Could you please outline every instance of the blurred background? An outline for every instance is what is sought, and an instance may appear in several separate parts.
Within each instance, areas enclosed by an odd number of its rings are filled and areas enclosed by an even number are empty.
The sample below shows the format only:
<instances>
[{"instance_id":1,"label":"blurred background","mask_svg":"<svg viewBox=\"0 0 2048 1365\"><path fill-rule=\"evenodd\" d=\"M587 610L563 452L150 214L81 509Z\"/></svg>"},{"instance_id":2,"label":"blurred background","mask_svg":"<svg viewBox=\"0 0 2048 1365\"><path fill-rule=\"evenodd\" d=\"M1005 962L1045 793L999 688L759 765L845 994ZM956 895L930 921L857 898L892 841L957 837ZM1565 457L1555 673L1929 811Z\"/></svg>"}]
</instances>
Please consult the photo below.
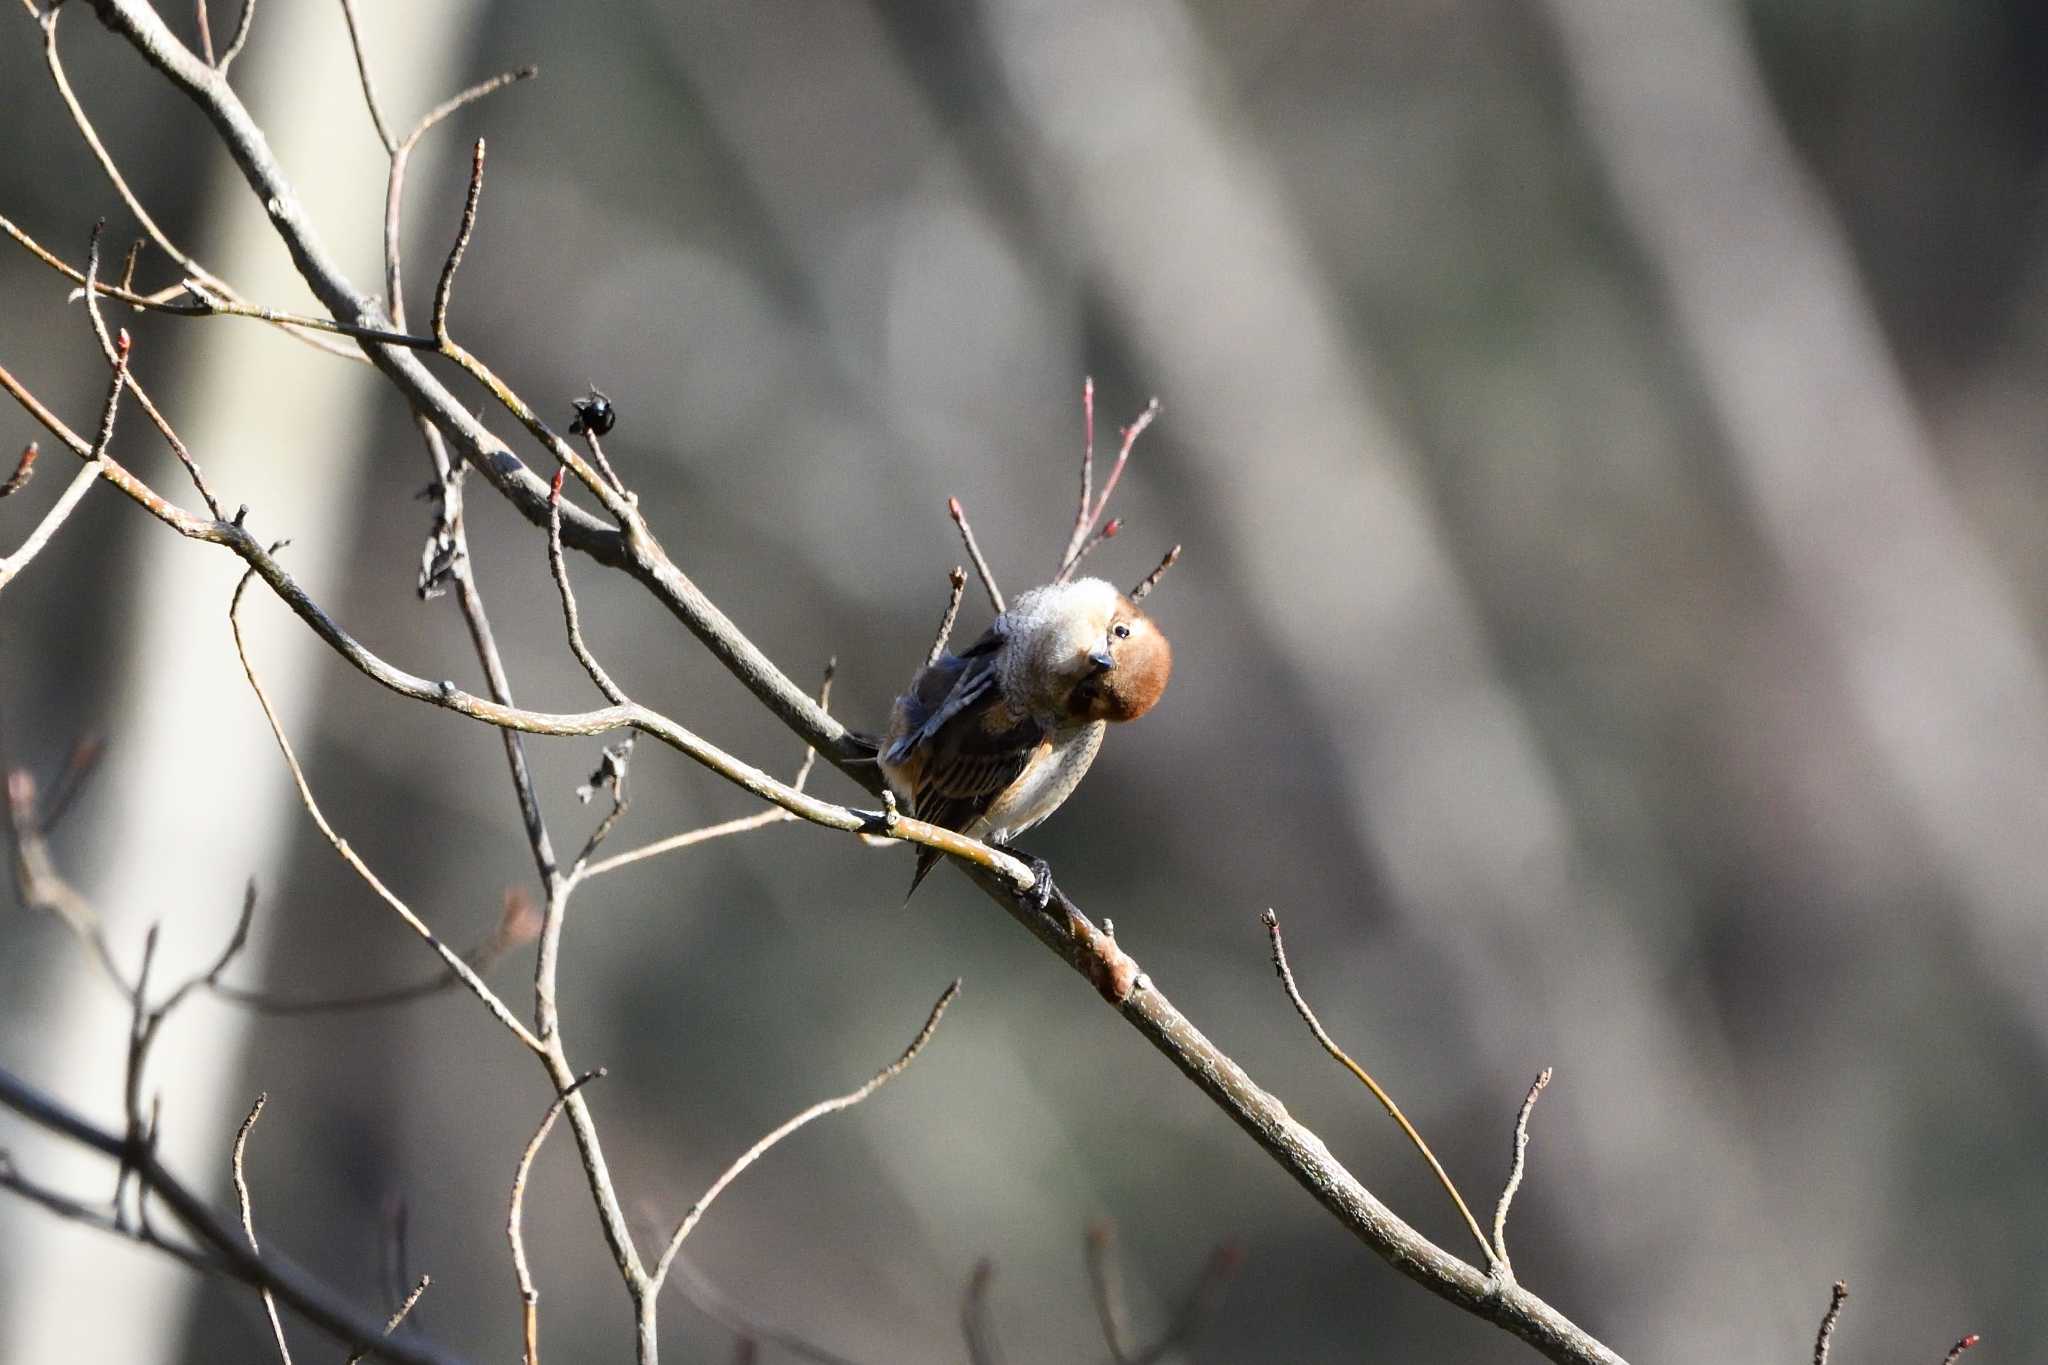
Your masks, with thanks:
<instances>
[{"instance_id":1,"label":"blurred background","mask_svg":"<svg viewBox=\"0 0 2048 1365\"><path fill-rule=\"evenodd\" d=\"M592 381L622 414L607 449L682 567L798 680L839 659L835 712L874 728L927 646L959 548L943 507L960 495L1006 588L1049 577L1072 519L1083 375L1097 376L1102 431L1163 400L1116 499L1127 526L1089 565L1130 585L1176 540L1188 552L1149 604L1177 647L1173 689L1030 844L1179 1004L1402 1214L1465 1256L1457 1215L1381 1111L1314 1047L1272 978L1259 912L1279 910L1301 984L1331 1030L1401 1100L1484 1217L1504 1176L1515 1105L1552 1065L1509 1238L1520 1279L1628 1358L1664 1362L1802 1359L1837 1276L1854 1286L1837 1349L1929 1363L1969 1329L2006 1360L2042 1337L2048 1030L2048 467L2048 12L2030 3L1463 2L546 4L361 0L369 56L395 125L498 69L543 68L435 134L410 176L408 305L422 318L460 204L467 138L489 136L490 172L453 329L558 424ZM1418 1291L1353 1240L1068 971L951 873L902 906L910 856L787 823L609 874L578 894L564 949L563 1016L629 1210L651 1236L762 1131L892 1058L953 975L966 990L924 1059L865 1107L810 1127L748 1172L688 1243L688 1260L738 1311L862 1362L955 1362L969 1270L993 1258L992 1317L1011 1362L1102 1360L1081 1253L1089 1220L1112 1217L1141 1336L1158 1332L1217 1243L1246 1259L1184 1361L1524 1360L1527 1348ZM432 964L312 831L234 660L224 614L236 567L101 488L0 602L0 738L46 784L81 735L103 735L108 757L55 844L130 967L160 920L165 974L214 954L253 875L262 898L239 983L299 997L417 981ZM435 1278L415 1320L478 1359L517 1353L517 1296L501 1228L513 1163L549 1099L543 1079L467 995L382 1012L263 1020L202 999L175 1016L155 1060L170 1160L227 1207L227 1143L257 1090L271 1097L249 1153L259 1235L381 1307L402 1206L408 1267ZM349 628L404 668L481 687L453 602L414 596L430 469L401 402L376 376L244 321L131 316L137 366L219 487ZM266 598L248 611L252 646L339 830L453 944L489 934L506 890L534 880L494 733L375 690ZM266 1359L257 1299L13 1202L0 1203L0 1360ZM163 229L249 297L311 306L205 121L75 5L58 32L79 97ZM384 169L335 4L266 0L233 79L356 285L377 291ZM126 1009L56 921L15 910L0 929L0 1062L117 1127ZM36 24L0 19L0 211L74 261L102 214L118 250L137 233L51 88ZM584 561L573 566L593 647L632 694L757 764L793 771L794 740L640 591ZM541 1159L527 1213L550 1355L625 1359L631 1320L564 1134ZM541 536L471 482L470 543L520 700L560 710L598 703L563 642ZM69 286L11 246L0 252L0 362L89 430L105 375ZM643 743L615 850L754 808L714 776ZM531 745L558 847L580 843L597 741ZM0 1141L26 1171L98 1198L113 1178L6 1119ZM671 1359L727 1360L735 1337L672 1289L663 1324ZM191 506L176 464L130 408L115 452ZM69 476L52 448L42 479L0 509L0 544L17 544ZM492 976L526 1009L529 951ZM151 251L144 286L180 278Z\"/></svg>"}]
</instances>

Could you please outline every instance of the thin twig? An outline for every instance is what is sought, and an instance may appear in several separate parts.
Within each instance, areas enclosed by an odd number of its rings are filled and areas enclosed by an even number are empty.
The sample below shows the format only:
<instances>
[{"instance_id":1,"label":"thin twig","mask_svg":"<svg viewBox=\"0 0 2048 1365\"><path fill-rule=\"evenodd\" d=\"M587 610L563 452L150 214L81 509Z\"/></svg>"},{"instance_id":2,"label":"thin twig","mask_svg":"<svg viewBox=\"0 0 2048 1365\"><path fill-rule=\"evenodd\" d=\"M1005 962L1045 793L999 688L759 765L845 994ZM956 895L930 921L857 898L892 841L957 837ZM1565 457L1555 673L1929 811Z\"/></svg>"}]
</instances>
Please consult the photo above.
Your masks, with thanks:
<instances>
[{"instance_id":1,"label":"thin twig","mask_svg":"<svg viewBox=\"0 0 2048 1365\"><path fill-rule=\"evenodd\" d=\"M183 281L174 292L188 293L193 301L180 303L159 296L137 293L127 286L97 282L94 293L132 307L180 317L238 317L260 321L288 329L314 330L357 339L422 350L439 350L435 339L385 328L342 323L331 319L270 309L215 291L215 287L193 276ZM82 288L86 282L85 274L49 250L6 217L0 215L0 230L43 264ZM367 364L366 357L351 349L333 352L340 357Z\"/></svg>"},{"instance_id":2,"label":"thin twig","mask_svg":"<svg viewBox=\"0 0 2048 1365\"><path fill-rule=\"evenodd\" d=\"M387 1337L403 1323L432 1283L430 1275L422 1274L412 1288L401 1301L399 1306L387 1320L384 1332ZM346 1365L359 1365L369 1352L360 1350L349 1355Z\"/></svg>"},{"instance_id":3,"label":"thin twig","mask_svg":"<svg viewBox=\"0 0 2048 1365\"><path fill-rule=\"evenodd\" d=\"M1495 1252L1452 1181L1425 1141L1392 1098L1369 1074L1346 1054L1326 1032L1298 987L1288 965L1276 913L1269 908L1261 918L1269 933L1274 965L1289 998L1298 1013L1325 1051L1371 1091L1426 1161L1462 1216L1488 1262L1496 1262Z\"/></svg>"},{"instance_id":4,"label":"thin twig","mask_svg":"<svg viewBox=\"0 0 2048 1365\"><path fill-rule=\"evenodd\" d=\"M628 705L628 699L591 652L582 634L578 610L568 574L561 538L562 521L561 516L562 491L566 470L558 468L553 477L551 489L551 513L548 530L548 550L550 569L558 587L567 633L572 650L597 688L608 700L617 705Z\"/></svg>"},{"instance_id":5,"label":"thin twig","mask_svg":"<svg viewBox=\"0 0 2048 1365\"><path fill-rule=\"evenodd\" d=\"M484 139L479 138L474 145L471 171L463 209L455 241L445 261L436 287L431 318L433 335L444 351L452 345L448 332L447 317L455 276L475 228L482 183L486 148Z\"/></svg>"},{"instance_id":6,"label":"thin twig","mask_svg":"<svg viewBox=\"0 0 2048 1365\"><path fill-rule=\"evenodd\" d=\"M238 1130L232 1148L232 1175L243 1230L252 1254L261 1254L253 1224L252 1203L245 1168L245 1149L249 1135L267 1102L267 1091L258 1095ZM291 1365L291 1356L274 1296L267 1285L261 1288L261 1295L282 1365Z\"/></svg>"},{"instance_id":7,"label":"thin twig","mask_svg":"<svg viewBox=\"0 0 2048 1365\"><path fill-rule=\"evenodd\" d=\"M209 1255L149 1236L140 1229L118 1226L112 1218L29 1184L0 1160L0 1183L60 1215L148 1246L207 1273L226 1275L252 1286L264 1286L310 1322L349 1345L400 1365L459 1365L461 1357L411 1335L382 1338L381 1318L355 1308L334 1289L275 1251L260 1255L250 1250L241 1229L215 1213L209 1203L172 1175L151 1150L134 1157L135 1173ZM0 1066L0 1105L42 1128L110 1158L119 1159L129 1144L123 1136L99 1128Z\"/></svg>"},{"instance_id":8,"label":"thin twig","mask_svg":"<svg viewBox=\"0 0 2048 1365\"><path fill-rule=\"evenodd\" d=\"M227 75L232 63L239 56L249 37L257 0L244 0L236 30L228 45L221 54L216 68L224 79Z\"/></svg>"},{"instance_id":9,"label":"thin twig","mask_svg":"<svg viewBox=\"0 0 2048 1365\"><path fill-rule=\"evenodd\" d=\"M1006 610L1003 596L979 547L961 502L957 497L949 497L948 512L958 528L964 545L984 587L992 608L999 614Z\"/></svg>"},{"instance_id":10,"label":"thin twig","mask_svg":"<svg viewBox=\"0 0 2048 1365\"><path fill-rule=\"evenodd\" d=\"M1843 1307L1849 1295L1848 1287L1845 1281L1838 1281L1833 1285L1830 1303L1821 1321L1816 1337L1813 1360L1815 1365L1827 1365L1833 1335Z\"/></svg>"},{"instance_id":11,"label":"thin twig","mask_svg":"<svg viewBox=\"0 0 2048 1365\"><path fill-rule=\"evenodd\" d=\"M107 362L126 372L129 338L124 328L117 339L110 333L101 311L95 286L99 262L99 245L105 224L103 220L95 224L90 237L84 290L87 316ZM130 373L126 379L139 404L165 438L215 518L222 517L222 509L193 456L140 384ZM99 453L105 455L106 446L103 441Z\"/></svg>"},{"instance_id":12,"label":"thin twig","mask_svg":"<svg viewBox=\"0 0 2048 1365\"><path fill-rule=\"evenodd\" d=\"M1129 598L1134 603L1142 602L1156 586L1167 570L1177 562L1182 552L1182 545L1176 544L1163 556L1161 561L1150 574L1130 591Z\"/></svg>"},{"instance_id":13,"label":"thin twig","mask_svg":"<svg viewBox=\"0 0 2048 1365\"><path fill-rule=\"evenodd\" d=\"M217 60L210 25L207 0L195 0L196 16L198 32L201 44L201 56L208 65L217 66Z\"/></svg>"},{"instance_id":14,"label":"thin twig","mask_svg":"<svg viewBox=\"0 0 2048 1365\"><path fill-rule=\"evenodd\" d=\"M389 155L396 155L398 144L390 132L379 101L369 63L364 49L360 27L353 0L340 0L360 80L364 101L381 144Z\"/></svg>"},{"instance_id":15,"label":"thin twig","mask_svg":"<svg viewBox=\"0 0 2048 1365\"><path fill-rule=\"evenodd\" d=\"M441 122L471 104L511 84L535 77L539 74L538 66L529 64L515 70L504 72L472 85L434 107L413 128L399 144L400 150L408 150Z\"/></svg>"},{"instance_id":16,"label":"thin twig","mask_svg":"<svg viewBox=\"0 0 2048 1365\"><path fill-rule=\"evenodd\" d=\"M1981 1337L1975 1333L1970 1333L1959 1339L1946 1355L1942 1365L1953 1365L1963 1353L1979 1344Z\"/></svg>"},{"instance_id":17,"label":"thin twig","mask_svg":"<svg viewBox=\"0 0 2048 1365\"><path fill-rule=\"evenodd\" d=\"M1092 508L1086 502L1087 483L1092 462L1093 438L1093 389L1091 380L1084 387L1087 434L1084 461L1083 503L1053 582L1064 582L1069 578L1081 559L1093 545L1089 535L1102 519L1138 438L1158 417L1162 407L1156 396L1130 426L1123 428L1118 456ZM1100 538L1108 538L1114 531L1106 531Z\"/></svg>"},{"instance_id":18,"label":"thin twig","mask_svg":"<svg viewBox=\"0 0 2048 1365\"><path fill-rule=\"evenodd\" d=\"M239 615L245 592L258 572L253 568L240 578L230 603L229 617L239 659L291 774L302 803L327 842L350 867L396 914L440 956L445 964L512 1034L531 1050L543 1051L540 1042L513 1014L463 958L445 945L402 899L396 896L333 828L321 810L247 650Z\"/></svg>"},{"instance_id":19,"label":"thin twig","mask_svg":"<svg viewBox=\"0 0 2048 1365\"><path fill-rule=\"evenodd\" d=\"M934 1034L944 1014L961 989L961 982L958 978L942 992L916 1036L900 1056L864 1084L847 1094L815 1103L766 1134L738 1158L710 1186L678 1223L650 1277L653 1287L658 1290L678 1252L708 1208L733 1181L783 1139L818 1118L856 1106L906 1070L913 1063Z\"/></svg>"},{"instance_id":20,"label":"thin twig","mask_svg":"<svg viewBox=\"0 0 2048 1365\"><path fill-rule=\"evenodd\" d=\"M38 444L31 440L24 449L13 472L4 482L0 482L0 499L21 491L32 479L39 452Z\"/></svg>"},{"instance_id":21,"label":"thin twig","mask_svg":"<svg viewBox=\"0 0 2048 1365\"><path fill-rule=\"evenodd\" d=\"M1501 1274L1512 1278L1512 1268L1505 1241L1505 1228L1511 1204L1523 1178L1528 1140L1528 1125L1535 1103L1552 1079L1554 1069L1545 1067L1530 1086L1520 1107L1514 1128L1511 1168L1496 1209L1493 1221L1493 1249Z\"/></svg>"},{"instance_id":22,"label":"thin twig","mask_svg":"<svg viewBox=\"0 0 2048 1365\"><path fill-rule=\"evenodd\" d=\"M1075 523L1066 551L1062 555L1063 561L1075 553L1075 547L1086 538L1091 505L1095 427L1095 389L1093 376L1084 377L1083 396L1084 438L1079 495Z\"/></svg>"},{"instance_id":23,"label":"thin twig","mask_svg":"<svg viewBox=\"0 0 2048 1365\"><path fill-rule=\"evenodd\" d=\"M579 1077L554 1099L520 1157L510 1193L507 1229L522 1306L522 1321L525 1365L538 1365L538 1290L527 1255L523 1231L523 1202L532 1165L540 1149L570 1097L590 1081L604 1077L608 1073L601 1067Z\"/></svg>"},{"instance_id":24,"label":"thin twig","mask_svg":"<svg viewBox=\"0 0 2048 1365\"><path fill-rule=\"evenodd\" d=\"M47 545L99 478L100 465L94 462L82 466L56 502L12 555L0 555L0 589L4 589Z\"/></svg>"},{"instance_id":25,"label":"thin twig","mask_svg":"<svg viewBox=\"0 0 2048 1365\"><path fill-rule=\"evenodd\" d=\"M934 665L944 656L964 595L966 577L963 567L954 566L949 573L949 595L948 602L926 659L927 667Z\"/></svg>"}]
</instances>

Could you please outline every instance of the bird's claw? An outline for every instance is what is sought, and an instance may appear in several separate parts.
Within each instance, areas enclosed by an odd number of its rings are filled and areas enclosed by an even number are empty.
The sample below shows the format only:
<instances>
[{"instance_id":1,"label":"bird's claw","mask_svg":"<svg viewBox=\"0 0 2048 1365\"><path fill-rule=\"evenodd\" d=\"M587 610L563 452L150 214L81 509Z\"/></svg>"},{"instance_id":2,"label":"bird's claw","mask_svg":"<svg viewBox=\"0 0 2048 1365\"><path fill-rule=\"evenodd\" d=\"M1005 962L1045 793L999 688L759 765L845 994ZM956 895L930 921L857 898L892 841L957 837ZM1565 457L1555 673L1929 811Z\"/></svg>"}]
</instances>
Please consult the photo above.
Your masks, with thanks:
<instances>
[{"instance_id":1,"label":"bird's claw","mask_svg":"<svg viewBox=\"0 0 2048 1365\"><path fill-rule=\"evenodd\" d=\"M1047 911L1051 903L1054 887L1051 867L1043 858L1031 857L1029 863L1033 876L1033 884L1028 894L1035 910L1042 914Z\"/></svg>"}]
</instances>

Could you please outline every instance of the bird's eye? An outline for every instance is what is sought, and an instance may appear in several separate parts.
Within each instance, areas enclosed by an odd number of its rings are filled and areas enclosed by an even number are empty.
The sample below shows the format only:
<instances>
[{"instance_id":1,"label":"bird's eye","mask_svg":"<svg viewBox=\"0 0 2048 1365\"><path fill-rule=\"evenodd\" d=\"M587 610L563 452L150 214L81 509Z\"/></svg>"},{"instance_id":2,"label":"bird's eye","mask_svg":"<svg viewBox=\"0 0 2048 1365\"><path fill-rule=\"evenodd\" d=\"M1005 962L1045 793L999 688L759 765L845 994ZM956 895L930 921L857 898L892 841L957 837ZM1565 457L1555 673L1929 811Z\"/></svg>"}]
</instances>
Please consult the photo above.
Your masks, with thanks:
<instances>
[{"instance_id":1,"label":"bird's eye","mask_svg":"<svg viewBox=\"0 0 2048 1365\"><path fill-rule=\"evenodd\" d=\"M1118 623L1112 627L1112 634L1119 639L1127 639L1131 634L1131 629L1129 625L1124 623Z\"/></svg>"}]
</instances>

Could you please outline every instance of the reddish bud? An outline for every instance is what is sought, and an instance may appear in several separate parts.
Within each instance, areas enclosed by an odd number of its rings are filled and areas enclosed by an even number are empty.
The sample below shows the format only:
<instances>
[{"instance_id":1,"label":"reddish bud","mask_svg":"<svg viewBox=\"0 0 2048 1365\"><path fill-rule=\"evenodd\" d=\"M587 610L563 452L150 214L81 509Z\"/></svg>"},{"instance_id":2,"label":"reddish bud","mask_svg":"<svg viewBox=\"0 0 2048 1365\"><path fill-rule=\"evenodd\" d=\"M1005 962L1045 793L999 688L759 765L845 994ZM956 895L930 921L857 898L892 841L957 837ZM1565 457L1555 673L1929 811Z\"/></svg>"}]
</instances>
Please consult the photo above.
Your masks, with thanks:
<instances>
[{"instance_id":1,"label":"reddish bud","mask_svg":"<svg viewBox=\"0 0 2048 1365\"><path fill-rule=\"evenodd\" d=\"M1121 519L1117 518L1110 521L1102 530L1101 537L1105 540L1116 537L1121 528Z\"/></svg>"},{"instance_id":2,"label":"reddish bud","mask_svg":"<svg viewBox=\"0 0 2048 1365\"><path fill-rule=\"evenodd\" d=\"M550 497L551 502L558 502L563 490L566 472L566 466L557 468L552 479Z\"/></svg>"},{"instance_id":3,"label":"reddish bud","mask_svg":"<svg viewBox=\"0 0 2048 1365\"><path fill-rule=\"evenodd\" d=\"M1981 1339L1979 1334L1971 1333L1962 1338L1960 1344L1965 1349L1973 1347L1977 1345Z\"/></svg>"},{"instance_id":4,"label":"reddish bud","mask_svg":"<svg viewBox=\"0 0 2048 1365\"><path fill-rule=\"evenodd\" d=\"M964 511L960 502L957 497L949 497L947 504L949 515L957 522L964 518Z\"/></svg>"},{"instance_id":5,"label":"reddish bud","mask_svg":"<svg viewBox=\"0 0 2048 1365\"><path fill-rule=\"evenodd\" d=\"M116 339L116 349L119 356L126 357L131 348L131 339L127 330L123 328L118 331Z\"/></svg>"}]
</instances>

